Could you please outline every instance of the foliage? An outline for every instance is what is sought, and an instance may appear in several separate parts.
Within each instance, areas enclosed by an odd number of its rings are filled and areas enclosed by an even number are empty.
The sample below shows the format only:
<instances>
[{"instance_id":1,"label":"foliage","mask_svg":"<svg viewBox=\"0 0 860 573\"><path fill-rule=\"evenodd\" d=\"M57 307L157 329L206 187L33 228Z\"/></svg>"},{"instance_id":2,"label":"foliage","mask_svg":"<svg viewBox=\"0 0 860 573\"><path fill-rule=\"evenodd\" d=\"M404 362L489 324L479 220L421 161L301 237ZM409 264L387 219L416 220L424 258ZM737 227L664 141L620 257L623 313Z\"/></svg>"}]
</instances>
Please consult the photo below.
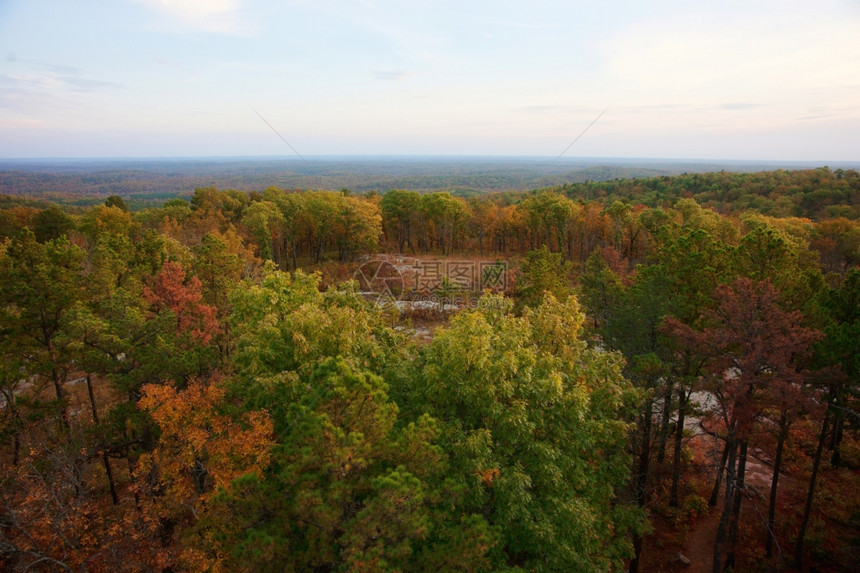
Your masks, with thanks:
<instances>
[{"instance_id":1,"label":"foliage","mask_svg":"<svg viewBox=\"0 0 860 573\"><path fill-rule=\"evenodd\" d=\"M200 186L188 197L146 207L126 193L70 207L3 196L0 217L0 568L14 570L108 570L605 571L637 566L647 525L643 517L667 488L678 511L702 513L703 499L683 492L684 473L698 463L684 429L694 415L724 448L727 500L720 549L731 565L734 539L750 542L760 524L737 527L748 446L776 447L768 522L782 542L797 528L800 511L787 511L776 482L782 467L797 491L807 488L802 533L813 506L849 498L852 487L823 492L814 475L826 453L833 468L818 471L825 488L856 464L858 376L857 172L821 169L795 172L698 174L576 184L530 192L488 194L394 189L385 194L267 188L260 193ZM403 319L364 301L349 278L358 258L379 251L409 251L420 260L440 255L513 262L508 279L519 273L517 300L487 294L469 311L439 314L430 339L415 344ZM702 413L690 401L696 389L714 394L718 410ZM821 519L847 524L846 513L827 510L812 519L812 538ZM718 493L723 474L717 456L706 465ZM663 479L671 460L671 488L653 487ZM569 295L574 284L589 315ZM324 279L301 268L329 270ZM774 528L777 505L786 523Z\"/></svg>"},{"instance_id":2,"label":"foliage","mask_svg":"<svg viewBox=\"0 0 860 573\"><path fill-rule=\"evenodd\" d=\"M569 294L568 279L570 265L563 262L561 253L551 253L544 244L540 249L529 252L520 269L521 278L518 282L517 291L523 303L527 305L539 305L547 292L557 298L565 298Z\"/></svg>"},{"instance_id":3,"label":"foliage","mask_svg":"<svg viewBox=\"0 0 860 573\"><path fill-rule=\"evenodd\" d=\"M621 374L618 355L586 349L578 337L583 317L574 298L561 302L547 294L542 305L518 318L510 313L510 305L500 297L484 297L480 310L457 315L448 329L436 335L416 365L410 406L417 412L424 408L432 415L446 422L441 442L452 454L452 471L466 492L463 509L485 515L503 533L496 564L542 570L607 570L630 553L626 533L636 527L636 520L626 507L613 503L614 489L624 482L630 460L623 449L628 427L623 420L636 397Z\"/></svg>"},{"instance_id":4,"label":"foliage","mask_svg":"<svg viewBox=\"0 0 860 573\"><path fill-rule=\"evenodd\" d=\"M218 381L206 385L194 381L182 392L168 384L144 386L138 407L148 412L160 430L160 437L154 450L141 456L135 474L139 481L138 490L144 500L143 510L149 518L173 526L184 522L204 509L207 501L219 489L229 489L232 481L240 475L260 473L269 465L273 424L266 411L253 411L243 415L240 420L222 412L225 389Z\"/></svg>"}]
</instances>

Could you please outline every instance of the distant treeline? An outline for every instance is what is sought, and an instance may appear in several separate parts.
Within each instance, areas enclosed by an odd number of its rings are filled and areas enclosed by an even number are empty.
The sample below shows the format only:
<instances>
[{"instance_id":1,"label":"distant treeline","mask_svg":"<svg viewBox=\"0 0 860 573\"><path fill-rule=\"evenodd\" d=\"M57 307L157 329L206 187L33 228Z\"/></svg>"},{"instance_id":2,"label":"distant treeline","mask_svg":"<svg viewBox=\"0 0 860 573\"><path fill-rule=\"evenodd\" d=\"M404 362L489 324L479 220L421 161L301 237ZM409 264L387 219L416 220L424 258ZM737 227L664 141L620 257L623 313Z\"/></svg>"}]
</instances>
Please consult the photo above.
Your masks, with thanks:
<instances>
[{"instance_id":1,"label":"distant treeline","mask_svg":"<svg viewBox=\"0 0 860 573\"><path fill-rule=\"evenodd\" d=\"M583 183L530 192L487 193L466 198L443 192L420 193L413 190L394 189L382 195L375 192L359 194L348 191L294 191L271 187L261 191L220 190L214 187L198 188L188 202L180 197L133 213L135 225L170 237L194 249L208 233L232 233L243 239L260 259L271 260L281 269L294 269L304 264L318 264L327 260L350 261L368 252L392 252L449 255L468 252L488 256L522 255L543 245L575 264L583 264L595 250L613 249L628 268L647 261L654 234L669 220L685 220L693 208L720 215L723 243L734 243L753 229L764 225L788 244L800 244L811 250L825 272L843 273L860 262L860 177L856 171L820 169L805 171L779 171L744 174L720 173ZM0 198L0 239L15 236L28 226L41 241L60 236L76 228L85 235L106 224L104 207L70 209L11 197ZM107 204L127 203L114 194Z\"/></svg>"},{"instance_id":2,"label":"distant treeline","mask_svg":"<svg viewBox=\"0 0 860 573\"><path fill-rule=\"evenodd\" d=\"M553 189L577 200L595 200L605 202L620 200L656 207L672 203L681 198L694 198L701 206L712 207L723 213L739 212L750 210L777 217L803 217L818 220L840 217L860 219L860 174L855 170L831 169L823 167L810 170L782 170L745 173L720 172L604 181L591 181L567 184Z\"/></svg>"},{"instance_id":3,"label":"distant treeline","mask_svg":"<svg viewBox=\"0 0 860 573\"><path fill-rule=\"evenodd\" d=\"M0 208L27 197L33 205L52 202L69 207L89 207L100 203L111 194L123 196L132 212L152 207L179 196L188 200L199 187L253 191L274 187L287 190L314 189L350 189L353 193L385 192L391 189L408 189L422 193L445 191L454 196L473 199L498 191L506 195L492 199L497 203L516 203L528 189L544 189L562 193L576 201L597 201L605 205L618 200L651 207L668 206L682 198L691 198L724 214L749 210L776 217L803 217L818 220L840 217L860 219L860 176L856 170L827 168L749 172L723 171L679 174L684 166L667 164L653 167L613 166L565 166L548 169L536 162L473 162L457 161L430 163L391 162L315 163L311 173L309 166L278 162L192 163L170 162L144 162L130 169L102 169L101 165L73 168L50 167L0 170ZM201 171L208 165L212 172Z\"/></svg>"},{"instance_id":4,"label":"distant treeline","mask_svg":"<svg viewBox=\"0 0 860 573\"><path fill-rule=\"evenodd\" d=\"M722 171L745 172L769 169L819 167L815 165L767 165L760 163L696 163L676 161L562 159L556 162L546 158L447 158L441 157L383 158L313 158L306 163L296 159L264 159L104 160L0 161L0 194L21 195L44 198L63 203L90 206L113 194L135 199L129 206L133 209L178 196L189 197L199 186L248 191L277 187L284 189L349 189L355 192L377 191L381 193L394 188L412 189L420 192L446 191L459 196L471 196L492 191L519 191L595 181L608 181Z\"/></svg>"},{"instance_id":5,"label":"distant treeline","mask_svg":"<svg viewBox=\"0 0 860 573\"><path fill-rule=\"evenodd\" d=\"M348 188L356 192L383 191L394 188L408 188L423 192L442 190L467 196L491 191L522 190L590 180L604 180L626 177L642 177L678 173L683 170L676 167L586 166L553 166L537 162L473 162L465 161L417 162L318 162L308 165L289 162L244 162L206 163L156 162L114 166L99 164L76 166L10 165L8 169L0 169L0 194L37 196L68 204L92 205L113 194L135 198L141 206L159 200L191 195L196 188L213 186L247 191L273 187L288 189L333 189Z\"/></svg>"}]
</instances>

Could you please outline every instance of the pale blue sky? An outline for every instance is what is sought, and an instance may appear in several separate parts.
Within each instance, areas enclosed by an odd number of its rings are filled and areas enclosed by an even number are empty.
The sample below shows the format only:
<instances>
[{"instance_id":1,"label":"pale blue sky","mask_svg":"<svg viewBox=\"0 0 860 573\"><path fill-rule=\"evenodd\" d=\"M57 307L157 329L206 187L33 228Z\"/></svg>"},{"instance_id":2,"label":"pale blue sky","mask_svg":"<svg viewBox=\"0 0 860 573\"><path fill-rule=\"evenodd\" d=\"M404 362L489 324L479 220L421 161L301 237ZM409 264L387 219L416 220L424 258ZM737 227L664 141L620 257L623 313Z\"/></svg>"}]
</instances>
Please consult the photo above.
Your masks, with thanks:
<instances>
[{"instance_id":1,"label":"pale blue sky","mask_svg":"<svg viewBox=\"0 0 860 573\"><path fill-rule=\"evenodd\" d=\"M856 0L720 0L468 1L188 0L0 0L0 157L293 155L253 111L258 110L302 155L342 154L557 155L605 108L602 118L568 151L567 156L860 161L860 2Z\"/></svg>"}]
</instances>

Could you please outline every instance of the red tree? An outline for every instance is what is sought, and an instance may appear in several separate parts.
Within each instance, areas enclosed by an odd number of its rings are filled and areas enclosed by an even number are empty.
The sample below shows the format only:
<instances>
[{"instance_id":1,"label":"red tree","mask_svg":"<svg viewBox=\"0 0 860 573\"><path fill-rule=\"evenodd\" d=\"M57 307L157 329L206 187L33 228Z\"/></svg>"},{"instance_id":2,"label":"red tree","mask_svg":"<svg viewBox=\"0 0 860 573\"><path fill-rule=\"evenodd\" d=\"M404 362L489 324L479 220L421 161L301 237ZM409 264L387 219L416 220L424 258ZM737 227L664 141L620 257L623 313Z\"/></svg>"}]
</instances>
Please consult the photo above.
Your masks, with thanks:
<instances>
[{"instance_id":1,"label":"red tree","mask_svg":"<svg viewBox=\"0 0 860 573\"><path fill-rule=\"evenodd\" d=\"M740 278L731 285L720 285L715 289L716 309L703 314L702 319L709 327L699 331L673 318L666 319L666 330L683 345L710 356L709 387L718 400L722 421L725 425L726 495L715 547L714 571L718 573L722 568L734 566L737 525L743 494L748 441L751 431L767 407L776 407L783 413L786 399L802 387L805 377L799 359L806 354L811 344L822 337L819 331L802 327L802 314L785 311L779 307L779 293L768 280L758 283L746 278ZM718 485L722 470L721 466L717 480ZM726 560L721 562L724 551Z\"/></svg>"},{"instance_id":2,"label":"red tree","mask_svg":"<svg viewBox=\"0 0 860 573\"><path fill-rule=\"evenodd\" d=\"M221 329L217 319L217 309L212 306L202 303L202 285L197 277L186 277L186 273L177 262L166 261L158 275L154 277L151 287L144 287L144 296L156 314L166 311L172 312L176 318L177 334L189 332L195 341L202 344L208 344L213 336L220 333Z\"/></svg>"}]
</instances>

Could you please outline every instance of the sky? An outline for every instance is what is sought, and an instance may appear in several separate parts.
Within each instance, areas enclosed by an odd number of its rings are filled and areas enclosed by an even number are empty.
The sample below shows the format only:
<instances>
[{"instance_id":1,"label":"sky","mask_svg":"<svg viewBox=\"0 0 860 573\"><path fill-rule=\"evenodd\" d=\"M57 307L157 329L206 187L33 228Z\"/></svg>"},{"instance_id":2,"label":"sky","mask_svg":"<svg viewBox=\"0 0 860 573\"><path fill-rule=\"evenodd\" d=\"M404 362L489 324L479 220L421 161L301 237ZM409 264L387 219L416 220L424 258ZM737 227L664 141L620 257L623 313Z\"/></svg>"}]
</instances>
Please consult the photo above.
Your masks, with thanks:
<instances>
[{"instance_id":1,"label":"sky","mask_svg":"<svg viewBox=\"0 0 860 573\"><path fill-rule=\"evenodd\" d=\"M555 1L343 0L0 0L0 158L94 157L295 156L338 155L470 155L767 160L860 161L860 0L567 0Z\"/></svg>"}]
</instances>

